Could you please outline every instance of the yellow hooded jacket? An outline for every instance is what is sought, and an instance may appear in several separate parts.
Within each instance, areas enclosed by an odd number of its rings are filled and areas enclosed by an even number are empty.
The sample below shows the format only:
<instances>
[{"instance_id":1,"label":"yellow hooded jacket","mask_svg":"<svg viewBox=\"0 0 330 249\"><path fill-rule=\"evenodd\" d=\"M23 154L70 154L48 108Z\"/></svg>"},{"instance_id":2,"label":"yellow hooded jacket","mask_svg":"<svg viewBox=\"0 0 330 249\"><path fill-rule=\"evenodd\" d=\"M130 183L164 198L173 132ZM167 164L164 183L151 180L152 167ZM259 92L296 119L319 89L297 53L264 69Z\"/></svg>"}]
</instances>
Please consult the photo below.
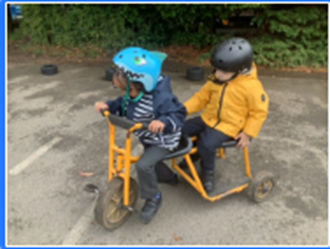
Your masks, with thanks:
<instances>
[{"instance_id":1,"label":"yellow hooded jacket","mask_svg":"<svg viewBox=\"0 0 330 249\"><path fill-rule=\"evenodd\" d=\"M229 136L234 138L242 131L251 137L256 138L260 131L263 124L267 117L269 102L269 98L257 76L257 69L255 64L253 62L253 66L249 73L239 75L231 81L220 85L215 83L210 80L203 86L199 92L195 93L193 97L184 103L189 115L204 110L201 117L208 126L216 129Z\"/></svg>"}]
</instances>

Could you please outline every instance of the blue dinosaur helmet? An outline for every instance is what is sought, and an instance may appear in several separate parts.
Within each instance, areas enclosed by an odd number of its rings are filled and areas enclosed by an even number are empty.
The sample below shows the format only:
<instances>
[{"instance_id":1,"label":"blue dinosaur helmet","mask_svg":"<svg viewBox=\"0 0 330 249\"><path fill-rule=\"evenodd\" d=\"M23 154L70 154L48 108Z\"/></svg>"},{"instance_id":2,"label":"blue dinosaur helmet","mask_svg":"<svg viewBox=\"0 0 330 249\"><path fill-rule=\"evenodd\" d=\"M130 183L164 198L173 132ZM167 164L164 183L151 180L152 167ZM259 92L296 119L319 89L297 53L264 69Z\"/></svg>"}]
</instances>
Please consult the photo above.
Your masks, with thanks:
<instances>
[{"instance_id":1,"label":"blue dinosaur helmet","mask_svg":"<svg viewBox=\"0 0 330 249\"><path fill-rule=\"evenodd\" d=\"M157 52L152 52L139 47L130 47L123 50L116 54L113 60L116 66L123 70L128 79L131 81L141 82L145 88L146 92L152 91L157 85L158 79L161 73L162 64L164 60L167 56L165 53Z\"/></svg>"}]
</instances>

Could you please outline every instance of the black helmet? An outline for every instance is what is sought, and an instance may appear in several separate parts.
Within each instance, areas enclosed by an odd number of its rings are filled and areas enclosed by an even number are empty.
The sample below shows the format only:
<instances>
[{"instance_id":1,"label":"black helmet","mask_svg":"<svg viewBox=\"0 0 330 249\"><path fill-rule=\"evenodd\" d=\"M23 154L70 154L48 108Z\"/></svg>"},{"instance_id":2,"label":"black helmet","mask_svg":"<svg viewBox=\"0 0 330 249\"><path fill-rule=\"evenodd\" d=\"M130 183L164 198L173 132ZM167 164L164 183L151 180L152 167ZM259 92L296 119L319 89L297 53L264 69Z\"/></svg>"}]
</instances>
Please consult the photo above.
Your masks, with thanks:
<instances>
[{"instance_id":1,"label":"black helmet","mask_svg":"<svg viewBox=\"0 0 330 249\"><path fill-rule=\"evenodd\" d=\"M252 65L253 57L253 49L250 43L246 40L242 38L232 38L217 46L213 52L211 56L210 63L211 61L212 66L223 71L228 72L234 72L238 73L250 70Z\"/></svg>"}]
</instances>

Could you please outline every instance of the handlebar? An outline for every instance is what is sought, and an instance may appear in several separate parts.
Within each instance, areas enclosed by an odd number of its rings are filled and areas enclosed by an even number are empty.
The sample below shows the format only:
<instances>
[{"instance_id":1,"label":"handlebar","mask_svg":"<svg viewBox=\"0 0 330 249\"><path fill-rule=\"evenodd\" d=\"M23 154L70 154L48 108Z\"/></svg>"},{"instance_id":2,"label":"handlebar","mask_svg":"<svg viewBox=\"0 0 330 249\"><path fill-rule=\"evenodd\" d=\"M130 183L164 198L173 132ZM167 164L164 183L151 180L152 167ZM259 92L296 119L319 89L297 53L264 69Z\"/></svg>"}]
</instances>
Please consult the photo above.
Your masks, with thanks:
<instances>
[{"instance_id":1,"label":"handlebar","mask_svg":"<svg viewBox=\"0 0 330 249\"><path fill-rule=\"evenodd\" d=\"M148 129L148 124L146 123L136 123L133 121L126 119L126 118L115 115L110 115L110 114L109 110L101 110L101 112L102 116L107 117L112 124L120 127L130 131L131 132L141 129Z\"/></svg>"}]
</instances>

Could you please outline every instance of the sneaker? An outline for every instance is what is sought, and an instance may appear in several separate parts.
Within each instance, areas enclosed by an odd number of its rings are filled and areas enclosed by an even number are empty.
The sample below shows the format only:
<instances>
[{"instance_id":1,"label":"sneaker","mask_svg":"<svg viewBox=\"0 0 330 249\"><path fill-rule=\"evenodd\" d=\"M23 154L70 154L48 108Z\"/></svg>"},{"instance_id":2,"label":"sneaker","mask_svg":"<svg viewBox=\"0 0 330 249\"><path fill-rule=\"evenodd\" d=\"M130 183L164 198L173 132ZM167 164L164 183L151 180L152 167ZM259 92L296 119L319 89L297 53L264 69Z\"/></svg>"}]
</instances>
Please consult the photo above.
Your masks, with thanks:
<instances>
[{"instance_id":1,"label":"sneaker","mask_svg":"<svg viewBox=\"0 0 330 249\"><path fill-rule=\"evenodd\" d=\"M215 172L211 171L202 170L201 175L201 179L203 186L205 190L208 194L213 191L215 186L214 177L214 173Z\"/></svg>"},{"instance_id":2,"label":"sneaker","mask_svg":"<svg viewBox=\"0 0 330 249\"><path fill-rule=\"evenodd\" d=\"M145 224L148 224L153 218L157 213L157 212L160 207L162 202L162 198L161 193L158 193L154 198L148 199L146 200L144 205L141 211L140 216L140 221Z\"/></svg>"}]
</instances>

